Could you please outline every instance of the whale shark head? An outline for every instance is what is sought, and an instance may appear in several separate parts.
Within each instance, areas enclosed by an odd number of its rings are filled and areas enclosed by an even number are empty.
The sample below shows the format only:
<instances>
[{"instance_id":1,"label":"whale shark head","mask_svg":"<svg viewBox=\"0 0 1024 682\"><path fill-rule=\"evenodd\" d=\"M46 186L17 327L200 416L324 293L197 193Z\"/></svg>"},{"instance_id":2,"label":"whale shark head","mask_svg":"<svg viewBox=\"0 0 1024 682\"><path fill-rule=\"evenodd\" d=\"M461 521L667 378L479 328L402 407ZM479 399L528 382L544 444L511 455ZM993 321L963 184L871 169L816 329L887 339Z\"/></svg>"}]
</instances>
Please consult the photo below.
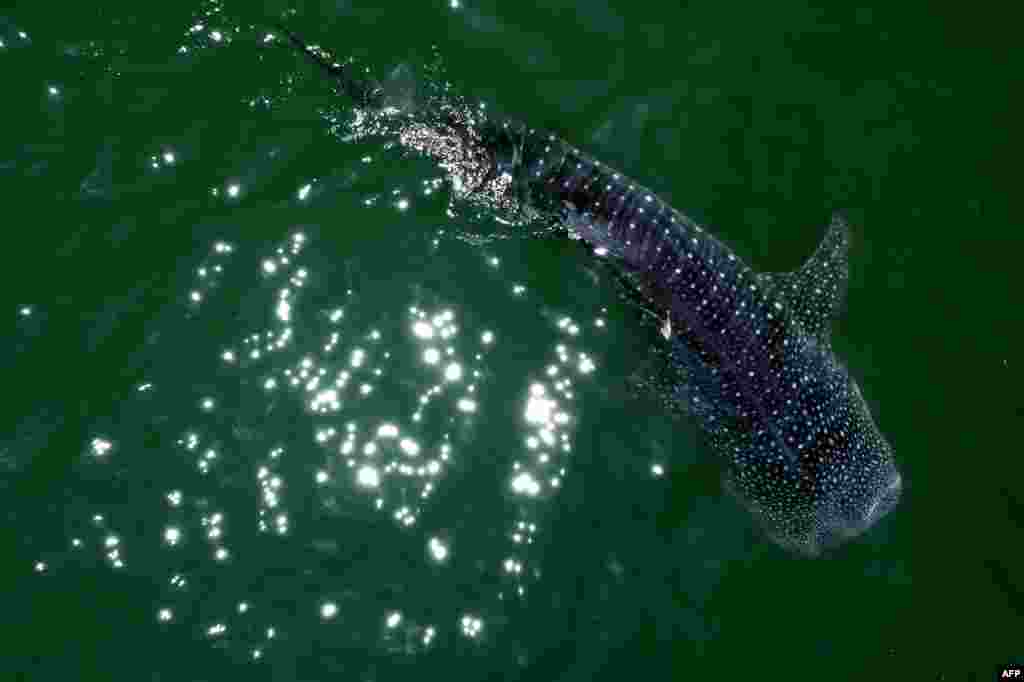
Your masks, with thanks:
<instances>
[{"instance_id":1,"label":"whale shark head","mask_svg":"<svg viewBox=\"0 0 1024 682\"><path fill-rule=\"evenodd\" d=\"M750 512L771 540L786 549L810 557L818 556L860 535L876 524L897 506L903 490L903 479L896 466L891 446L876 426L856 383L837 362L829 361L830 371L821 373L820 389L827 389L828 398L825 404L812 401L791 415L800 428L801 438L792 443L767 429L759 430L760 439L742 435L718 444L731 461L725 486Z\"/></svg>"},{"instance_id":2,"label":"whale shark head","mask_svg":"<svg viewBox=\"0 0 1024 682\"><path fill-rule=\"evenodd\" d=\"M893 465L881 479L881 482L865 488L859 492L846 493L841 501L831 501L823 505L823 509L837 510L839 511L823 511L817 520L812 534L805 543L793 548L810 556L816 556L822 552L833 549L865 532L896 507L901 497L903 484L901 475Z\"/></svg>"}]
</instances>

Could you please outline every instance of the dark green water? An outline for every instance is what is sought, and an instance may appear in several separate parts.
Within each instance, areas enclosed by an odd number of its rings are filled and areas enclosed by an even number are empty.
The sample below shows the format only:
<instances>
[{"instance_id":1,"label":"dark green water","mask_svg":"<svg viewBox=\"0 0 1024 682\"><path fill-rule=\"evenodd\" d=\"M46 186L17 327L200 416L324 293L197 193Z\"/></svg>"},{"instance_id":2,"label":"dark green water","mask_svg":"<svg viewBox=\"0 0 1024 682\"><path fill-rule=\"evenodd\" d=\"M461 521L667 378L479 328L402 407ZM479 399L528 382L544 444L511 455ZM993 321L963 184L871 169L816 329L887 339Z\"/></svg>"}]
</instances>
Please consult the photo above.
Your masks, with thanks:
<instances>
[{"instance_id":1,"label":"dark green water","mask_svg":"<svg viewBox=\"0 0 1024 682\"><path fill-rule=\"evenodd\" d=\"M436 45L454 89L557 133L647 185L707 226L760 271L792 270L812 251L833 209L844 209L854 227L851 292L832 337L895 449L906 487L901 505L866 536L819 560L798 559L769 544L720 487L718 470L691 427L628 389L647 359L651 333L620 300L612 277L566 240L505 239L473 244L450 236L468 228L435 187L436 167L383 149L379 142L342 143L317 112L332 105L328 90L286 51L258 47L249 26L287 9L195 3L58 7L28 3L0 15L3 126L0 132L0 191L6 263L2 271L4 405L0 445L4 507L0 672L25 679L176 679L387 680L436 675L449 679L614 680L639 673L659 679L986 679L1022 653L1021 481L1018 269L1021 220L1009 210L1017 166L1000 161L1016 134L1007 104L1009 22L890 8L611 3L547 4L297 5L292 27L385 75L399 63L423 65Z\"/></svg>"}]
</instances>

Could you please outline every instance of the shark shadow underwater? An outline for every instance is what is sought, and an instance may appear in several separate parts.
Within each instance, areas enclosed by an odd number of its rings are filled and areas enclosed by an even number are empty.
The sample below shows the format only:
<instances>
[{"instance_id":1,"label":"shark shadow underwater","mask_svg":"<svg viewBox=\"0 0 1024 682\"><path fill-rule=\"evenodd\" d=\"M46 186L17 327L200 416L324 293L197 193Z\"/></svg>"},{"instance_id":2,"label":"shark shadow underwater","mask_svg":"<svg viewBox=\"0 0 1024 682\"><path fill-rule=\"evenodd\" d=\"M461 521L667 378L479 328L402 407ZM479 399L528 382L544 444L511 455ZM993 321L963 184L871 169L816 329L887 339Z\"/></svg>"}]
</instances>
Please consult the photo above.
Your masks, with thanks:
<instances>
[{"instance_id":1,"label":"shark shadow underwater","mask_svg":"<svg viewBox=\"0 0 1024 682\"><path fill-rule=\"evenodd\" d=\"M477 207L502 224L555 226L614 264L659 318L667 348L666 357L679 381L668 381L667 398L683 406L700 426L708 445L724 463L726 488L750 511L771 540L792 551L811 557L865 532L897 505L903 484L891 448L875 424L857 384L830 348L830 325L845 297L849 274L849 228L841 215L835 215L815 253L796 272L756 273L719 240L645 188L555 136L503 118L450 94L416 96L400 76L381 82L351 63L337 63L329 52L278 26L290 45L327 74L355 108L367 134L389 136L405 149L432 158L447 175L454 203Z\"/></svg>"}]
</instances>

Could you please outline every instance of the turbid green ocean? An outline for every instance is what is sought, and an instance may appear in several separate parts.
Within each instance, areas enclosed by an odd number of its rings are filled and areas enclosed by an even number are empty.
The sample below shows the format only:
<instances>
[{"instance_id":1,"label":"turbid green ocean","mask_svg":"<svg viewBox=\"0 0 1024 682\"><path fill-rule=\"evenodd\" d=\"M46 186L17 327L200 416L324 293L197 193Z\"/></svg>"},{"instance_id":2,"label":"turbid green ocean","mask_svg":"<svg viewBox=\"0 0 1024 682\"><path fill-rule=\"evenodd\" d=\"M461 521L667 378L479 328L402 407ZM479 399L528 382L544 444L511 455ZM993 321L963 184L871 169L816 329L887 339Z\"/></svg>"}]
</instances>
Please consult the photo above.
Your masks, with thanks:
<instances>
[{"instance_id":1,"label":"turbid green ocean","mask_svg":"<svg viewBox=\"0 0 1024 682\"><path fill-rule=\"evenodd\" d=\"M4 494L0 675L3 679L560 680L681 679L989 680L1024 661L1021 459L1019 216L1013 211L1016 126L1009 106L1012 22L974 8L718 3L628 3L282 3L18 4L0 11L0 193L6 261L2 274L4 417L0 423L0 489ZM363 131L349 104L269 35L277 20L397 86L455 93L552 132L645 185L705 227L760 272L793 271L815 250L833 211L842 210L851 226L850 291L831 339L894 451L904 486L898 505L864 534L813 560L779 549L722 487L722 467L692 424L648 391L658 330L588 250L556 233L531 236L451 201L443 170Z\"/></svg>"}]
</instances>

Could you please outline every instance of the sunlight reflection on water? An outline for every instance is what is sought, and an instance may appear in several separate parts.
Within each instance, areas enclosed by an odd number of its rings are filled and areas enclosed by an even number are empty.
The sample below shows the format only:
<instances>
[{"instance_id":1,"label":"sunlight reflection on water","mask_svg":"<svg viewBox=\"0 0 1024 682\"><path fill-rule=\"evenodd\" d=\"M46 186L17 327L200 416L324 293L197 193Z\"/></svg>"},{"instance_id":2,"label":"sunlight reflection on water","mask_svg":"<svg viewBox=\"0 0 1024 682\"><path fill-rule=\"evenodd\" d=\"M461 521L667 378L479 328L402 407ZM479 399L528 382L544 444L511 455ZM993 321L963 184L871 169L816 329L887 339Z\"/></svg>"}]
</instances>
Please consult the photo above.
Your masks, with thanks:
<instances>
[{"instance_id":1,"label":"sunlight reflection on water","mask_svg":"<svg viewBox=\"0 0 1024 682\"><path fill-rule=\"evenodd\" d=\"M531 355L531 370L514 378L515 412L490 395L505 353L502 329L475 328L460 317L458 303L411 301L395 314L362 310L353 290L309 292L323 282L303 258L312 241L298 229L259 261L252 282L262 281L266 325L229 338L219 354L219 377L176 376L171 387L152 380L138 384L121 426L96 431L88 438L79 464L83 488L66 507L66 550L39 557L34 569L42 575L103 564L111 571L144 576L160 587L152 618L169 628L180 627L253 660L268 656L283 633L317 623L340 626L330 631L330 640L413 655L455 638L484 645L504 620L506 605L522 599L543 571L542 557L530 552L570 468L576 425L576 385L601 364L588 347L587 335L606 333L603 317L584 324L568 317L548 316L554 345ZM235 262L236 246L217 240L195 272L193 287L183 295L186 317L200 320ZM477 467L494 470L493 488L458 493L462 506L451 503L458 480ZM487 528L495 515L463 516L476 498L495 500L502 528ZM502 452L481 452L495 424L516 436ZM508 304L514 304L527 293L522 284L508 284ZM168 405L171 395L191 395L191 407ZM189 416L185 423L157 416L170 411ZM491 269L499 261L481 252Z\"/></svg>"}]
</instances>

